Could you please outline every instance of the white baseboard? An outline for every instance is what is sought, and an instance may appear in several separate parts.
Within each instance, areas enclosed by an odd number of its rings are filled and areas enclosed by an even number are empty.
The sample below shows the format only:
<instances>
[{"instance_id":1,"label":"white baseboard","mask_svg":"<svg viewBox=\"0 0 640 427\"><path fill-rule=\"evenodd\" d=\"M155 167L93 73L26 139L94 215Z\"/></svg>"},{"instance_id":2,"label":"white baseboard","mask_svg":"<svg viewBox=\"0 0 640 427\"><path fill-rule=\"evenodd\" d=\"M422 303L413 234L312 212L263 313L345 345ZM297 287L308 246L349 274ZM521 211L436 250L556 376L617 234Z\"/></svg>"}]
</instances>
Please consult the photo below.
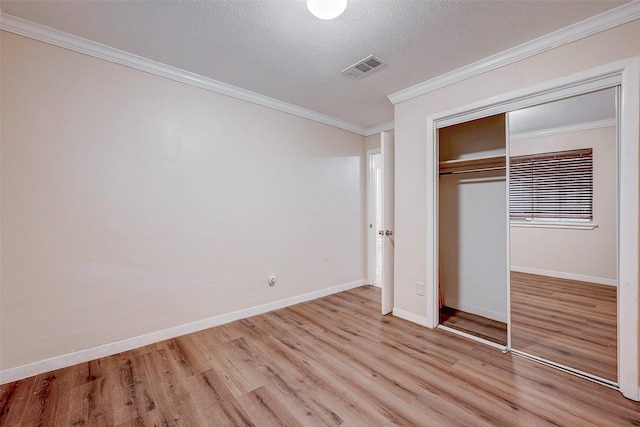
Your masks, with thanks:
<instances>
[{"instance_id":1,"label":"white baseboard","mask_svg":"<svg viewBox=\"0 0 640 427\"><path fill-rule=\"evenodd\" d=\"M617 281L613 279L571 273L554 271L534 268L511 265L511 271L533 274L553 277L599 284L613 286L617 286Z\"/></svg>"},{"instance_id":2,"label":"white baseboard","mask_svg":"<svg viewBox=\"0 0 640 427\"><path fill-rule=\"evenodd\" d=\"M472 304L462 303L453 298L445 297L446 305L448 307L474 314L503 323L507 323L507 316L506 312L504 313L497 312L473 305Z\"/></svg>"},{"instance_id":3,"label":"white baseboard","mask_svg":"<svg viewBox=\"0 0 640 427\"><path fill-rule=\"evenodd\" d=\"M410 312L394 307L392 311L392 315L411 322L424 326L428 326L427 318L424 316L420 316Z\"/></svg>"},{"instance_id":4,"label":"white baseboard","mask_svg":"<svg viewBox=\"0 0 640 427\"><path fill-rule=\"evenodd\" d=\"M169 339L250 317L326 296L361 286L367 283L365 279L359 280L319 290L273 302L228 313L170 328L115 342L58 356L0 371L0 384L3 384L58 369L67 367L130 350Z\"/></svg>"}]
</instances>

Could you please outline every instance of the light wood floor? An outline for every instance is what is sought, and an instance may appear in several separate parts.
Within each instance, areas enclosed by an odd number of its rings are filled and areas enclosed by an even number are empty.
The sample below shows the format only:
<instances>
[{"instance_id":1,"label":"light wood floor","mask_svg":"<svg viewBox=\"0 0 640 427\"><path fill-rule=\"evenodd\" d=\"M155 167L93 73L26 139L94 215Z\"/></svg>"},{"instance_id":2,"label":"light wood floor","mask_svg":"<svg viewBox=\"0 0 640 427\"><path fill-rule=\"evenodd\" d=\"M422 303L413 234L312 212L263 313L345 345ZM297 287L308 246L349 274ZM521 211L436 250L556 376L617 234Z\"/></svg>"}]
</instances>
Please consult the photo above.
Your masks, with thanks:
<instances>
[{"instance_id":1,"label":"light wood floor","mask_svg":"<svg viewBox=\"0 0 640 427\"><path fill-rule=\"evenodd\" d=\"M617 291L616 287L516 272L511 272L511 306L512 348L534 355L613 381L617 381Z\"/></svg>"},{"instance_id":2,"label":"light wood floor","mask_svg":"<svg viewBox=\"0 0 640 427\"><path fill-rule=\"evenodd\" d=\"M380 315L380 289L364 287L87 363L7 384L0 387L0 425L5 426L216 426L239 425L271 426L324 425L377 426L404 425L431 426L547 425L584 426L590 425L617 426L640 424L640 404L627 400L617 391L556 370L440 330L431 330L395 317Z\"/></svg>"}]
</instances>

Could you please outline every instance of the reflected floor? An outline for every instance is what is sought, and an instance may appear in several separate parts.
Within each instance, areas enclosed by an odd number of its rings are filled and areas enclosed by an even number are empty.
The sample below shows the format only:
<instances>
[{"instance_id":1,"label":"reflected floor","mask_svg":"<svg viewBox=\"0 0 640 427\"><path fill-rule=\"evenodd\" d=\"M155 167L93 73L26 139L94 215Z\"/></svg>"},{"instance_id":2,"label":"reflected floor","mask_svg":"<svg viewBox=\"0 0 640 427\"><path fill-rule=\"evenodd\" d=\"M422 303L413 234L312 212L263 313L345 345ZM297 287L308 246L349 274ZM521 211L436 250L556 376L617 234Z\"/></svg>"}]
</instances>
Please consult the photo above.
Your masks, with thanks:
<instances>
[{"instance_id":1,"label":"reflected floor","mask_svg":"<svg viewBox=\"0 0 640 427\"><path fill-rule=\"evenodd\" d=\"M516 272L511 272L511 306L512 348L533 355L612 381L617 381L617 287Z\"/></svg>"}]
</instances>

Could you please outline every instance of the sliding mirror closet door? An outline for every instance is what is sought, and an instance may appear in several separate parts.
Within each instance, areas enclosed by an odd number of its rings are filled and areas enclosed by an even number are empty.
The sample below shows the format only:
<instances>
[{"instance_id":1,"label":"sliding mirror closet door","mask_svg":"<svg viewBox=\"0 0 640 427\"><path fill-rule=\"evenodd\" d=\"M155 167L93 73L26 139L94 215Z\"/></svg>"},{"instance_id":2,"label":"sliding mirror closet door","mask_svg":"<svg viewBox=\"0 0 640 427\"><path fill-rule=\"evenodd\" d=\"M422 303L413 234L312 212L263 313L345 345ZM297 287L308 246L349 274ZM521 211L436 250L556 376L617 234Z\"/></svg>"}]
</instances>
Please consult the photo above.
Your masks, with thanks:
<instances>
[{"instance_id":1,"label":"sliding mirror closet door","mask_svg":"<svg viewBox=\"0 0 640 427\"><path fill-rule=\"evenodd\" d=\"M613 383L617 382L617 189L617 171L616 88L609 88L508 113L509 142L510 292L511 349Z\"/></svg>"},{"instance_id":2,"label":"sliding mirror closet door","mask_svg":"<svg viewBox=\"0 0 640 427\"><path fill-rule=\"evenodd\" d=\"M506 116L501 114L442 128L438 131L439 151L438 217L440 290L440 325L503 347L507 345L507 236L505 151L506 147Z\"/></svg>"}]
</instances>

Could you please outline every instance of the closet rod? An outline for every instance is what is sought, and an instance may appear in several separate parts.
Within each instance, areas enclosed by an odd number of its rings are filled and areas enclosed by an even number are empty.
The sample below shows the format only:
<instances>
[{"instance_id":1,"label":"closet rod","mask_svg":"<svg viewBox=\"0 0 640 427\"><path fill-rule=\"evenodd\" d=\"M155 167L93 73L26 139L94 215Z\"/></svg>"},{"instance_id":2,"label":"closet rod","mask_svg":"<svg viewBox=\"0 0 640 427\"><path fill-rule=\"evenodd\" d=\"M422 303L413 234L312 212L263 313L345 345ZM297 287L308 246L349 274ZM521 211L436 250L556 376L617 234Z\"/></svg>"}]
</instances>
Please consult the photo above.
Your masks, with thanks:
<instances>
[{"instance_id":1,"label":"closet rod","mask_svg":"<svg viewBox=\"0 0 640 427\"><path fill-rule=\"evenodd\" d=\"M460 174L464 173L483 172L487 171L504 170L506 169L506 166L496 166L494 167L488 167L480 168L466 169L454 171L447 171L439 172L439 175Z\"/></svg>"}]
</instances>

